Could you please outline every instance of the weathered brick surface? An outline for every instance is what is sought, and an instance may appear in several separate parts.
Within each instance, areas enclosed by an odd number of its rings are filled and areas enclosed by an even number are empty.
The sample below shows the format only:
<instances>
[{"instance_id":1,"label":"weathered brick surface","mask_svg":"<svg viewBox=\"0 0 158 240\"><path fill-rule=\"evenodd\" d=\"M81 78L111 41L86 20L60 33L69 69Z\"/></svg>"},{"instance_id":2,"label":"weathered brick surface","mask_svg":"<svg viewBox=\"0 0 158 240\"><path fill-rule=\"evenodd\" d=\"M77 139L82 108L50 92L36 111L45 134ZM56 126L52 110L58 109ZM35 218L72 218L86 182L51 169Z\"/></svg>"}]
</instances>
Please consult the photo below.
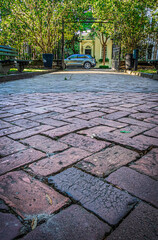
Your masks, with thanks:
<instances>
[{"instance_id":1,"label":"weathered brick surface","mask_svg":"<svg viewBox=\"0 0 158 240\"><path fill-rule=\"evenodd\" d=\"M50 129L53 129L53 126L45 125L44 125L30 129L28 129L24 131L22 131L18 133L10 134L9 137L15 139L22 139L36 134L44 132Z\"/></svg>"},{"instance_id":2,"label":"weathered brick surface","mask_svg":"<svg viewBox=\"0 0 158 240\"><path fill-rule=\"evenodd\" d=\"M55 141L47 137L39 135L34 135L34 136L27 138L21 141L23 143L25 143L35 148L43 151L47 153L51 153L61 151L66 149L67 147L68 149L68 145L65 144L60 142Z\"/></svg>"},{"instance_id":3,"label":"weathered brick surface","mask_svg":"<svg viewBox=\"0 0 158 240\"><path fill-rule=\"evenodd\" d=\"M81 134L86 135L90 137L93 137L94 133L96 135L99 133L106 132L110 132L114 130L115 130L115 128L104 126L95 126L97 127L90 128L86 130L82 130L77 133Z\"/></svg>"},{"instance_id":4,"label":"weathered brick surface","mask_svg":"<svg viewBox=\"0 0 158 240\"><path fill-rule=\"evenodd\" d=\"M0 210L9 210L8 206L3 202L5 201L0 200Z\"/></svg>"},{"instance_id":5,"label":"weathered brick surface","mask_svg":"<svg viewBox=\"0 0 158 240\"><path fill-rule=\"evenodd\" d=\"M80 148L91 152L95 152L100 150L104 148L109 145L111 144L106 142L105 142L94 139L84 136L82 136L78 134L73 133L71 134L70 134L66 136L61 138L60 141L68 144L75 147L79 147Z\"/></svg>"},{"instance_id":6,"label":"weathered brick surface","mask_svg":"<svg viewBox=\"0 0 158 240\"><path fill-rule=\"evenodd\" d=\"M135 119L129 118L121 118L120 117L119 122L129 123L127 124L137 125L142 127L146 127L146 128L150 129L154 127L156 127L156 125L151 123L143 122L145 121L140 121Z\"/></svg>"},{"instance_id":7,"label":"weathered brick surface","mask_svg":"<svg viewBox=\"0 0 158 240\"><path fill-rule=\"evenodd\" d=\"M139 126L133 125L129 125L131 126L128 126L124 128L118 129L120 130L115 130L113 133L121 136L124 135L128 137L132 137L141 133L145 131L146 129L147 131L147 128ZM124 131L126 132L123 132Z\"/></svg>"},{"instance_id":8,"label":"weathered brick surface","mask_svg":"<svg viewBox=\"0 0 158 240\"><path fill-rule=\"evenodd\" d=\"M145 146L158 146L158 139L156 138L151 137L143 135L140 135L133 138L133 140L137 142L141 142L141 144L143 144Z\"/></svg>"},{"instance_id":9,"label":"weathered brick surface","mask_svg":"<svg viewBox=\"0 0 158 240\"><path fill-rule=\"evenodd\" d=\"M158 227L157 229L158 223L158 210L144 203L140 203L139 206L136 207L133 212L132 211L128 217L120 224L118 228L111 233L112 234L105 239L110 240L135 240L133 239L142 240L148 239L152 240L156 240L158 235Z\"/></svg>"},{"instance_id":10,"label":"weathered brick surface","mask_svg":"<svg viewBox=\"0 0 158 240\"><path fill-rule=\"evenodd\" d=\"M85 128L85 124L71 124L58 128L44 132L42 133L52 138L54 138L62 136L75 131Z\"/></svg>"},{"instance_id":11,"label":"weathered brick surface","mask_svg":"<svg viewBox=\"0 0 158 240\"><path fill-rule=\"evenodd\" d=\"M82 114L77 116L79 118L83 118L81 119L87 120L101 116L105 115L104 114L104 113L97 111L93 112L87 113L86 114Z\"/></svg>"},{"instance_id":12,"label":"weathered brick surface","mask_svg":"<svg viewBox=\"0 0 158 240\"><path fill-rule=\"evenodd\" d=\"M147 113L134 113L136 114L131 114L130 117L135 118L139 120L143 120L150 117L153 117L153 114Z\"/></svg>"},{"instance_id":13,"label":"weathered brick surface","mask_svg":"<svg viewBox=\"0 0 158 240\"><path fill-rule=\"evenodd\" d=\"M19 236L20 234L20 229L21 229L23 225L21 223L14 215L6 213L1 213L0 211L0 239L3 240L11 240Z\"/></svg>"},{"instance_id":14,"label":"weathered brick surface","mask_svg":"<svg viewBox=\"0 0 158 240\"><path fill-rule=\"evenodd\" d=\"M77 124L85 125L83 126L87 127L93 127L98 125L98 123L93 122L82 119L80 119L76 117L77 118L73 117L74 118L68 118L64 120L70 123Z\"/></svg>"},{"instance_id":15,"label":"weathered brick surface","mask_svg":"<svg viewBox=\"0 0 158 240\"><path fill-rule=\"evenodd\" d=\"M130 112L122 111L118 111L107 115L106 116L107 119L114 120L118 119L122 117L124 117L130 114Z\"/></svg>"},{"instance_id":16,"label":"weathered brick surface","mask_svg":"<svg viewBox=\"0 0 158 240\"><path fill-rule=\"evenodd\" d=\"M11 127L14 125L11 125L11 124L4 121L0 120L0 129Z\"/></svg>"},{"instance_id":17,"label":"weathered brick surface","mask_svg":"<svg viewBox=\"0 0 158 240\"><path fill-rule=\"evenodd\" d=\"M27 118L31 117L35 115L34 113L22 113L24 114L14 115L13 115L9 117L3 118L3 120L10 122L20 119Z\"/></svg>"},{"instance_id":18,"label":"weathered brick surface","mask_svg":"<svg viewBox=\"0 0 158 240\"><path fill-rule=\"evenodd\" d=\"M150 130L145 132L144 134L149 136L158 138L158 127L154 128Z\"/></svg>"},{"instance_id":19,"label":"weathered brick surface","mask_svg":"<svg viewBox=\"0 0 158 240\"><path fill-rule=\"evenodd\" d=\"M44 240L42 239L53 240L87 240L102 240L105 235L106 234L110 231L110 227L97 218L97 217L90 213L80 206L76 205L71 205L71 206L54 216L50 218L47 222L48 223L43 224L30 233L25 237L23 239L28 240L33 239Z\"/></svg>"},{"instance_id":20,"label":"weathered brick surface","mask_svg":"<svg viewBox=\"0 0 158 240\"><path fill-rule=\"evenodd\" d=\"M20 120L16 120L12 122L14 124L22 127L28 129L26 128L31 128L39 126L40 124L36 122L31 121L27 119L18 119Z\"/></svg>"},{"instance_id":21,"label":"weathered brick surface","mask_svg":"<svg viewBox=\"0 0 158 240\"><path fill-rule=\"evenodd\" d=\"M36 180L22 171L18 171L16 172L12 172L0 177L0 188L1 186L0 194L0 198L1 198L11 207L13 207L16 212L23 218L31 218L35 215L40 217L41 214L48 215L56 211L69 202L68 198L65 197L60 194L53 189L42 183Z\"/></svg>"},{"instance_id":22,"label":"weathered brick surface","mask_svg":"<svg viewBox=\"0 0 158 240\"><path fill-rule=\"evenodd\" d=\"M63 121L59 121L51 118L43 118L45 119L35 120L41 123L56 127L60 127L69 124Z\"/></svg>"},{"instance_id":23,"label":"weathered brick surface","mask_svg":"<svg viewBox=\"0 0 158 240\"><path fill-rule=\"evenodd\" d=\"M35 174L38 175L38 174L44 176L51 175L49 174L55 173L70 165L75 163L80 160L81 160L85 157L89 156L90 154L90 153L81 149L75 148L71 148L67 150L66 150L63 152L55 155L48 158L46 158L30 165L29 166L29 170Z\"/></svg>"},{"instance_id":24,"label":"weathered brick surface","mask_svg":"<svg viewBox=\"0 0 158 240\"><path fill-rule=\"evenodd\" d=\"M128 124L124 123L120 123L120 122L107 119L101 118L95 118L91 120L90 121L90 122L99 124L104 125L111 127L118 128L126 127Z\"/></svg>"},{"instance_id":25,"label":"weathered brick surface","mask_svg":"<svg viewBox=\"0 0 158 240\"><path fill-rule=\"evenodd\" d=\"M107 175L121 166L125 165L130 162L135 160L138 156L139 158L139 154L135 152L124 148L119 146L115 146L111 148L108 148L105 150L95 154L89 157L84 159L83 161L79 162L76 166L86 171L96 175L99 176L103 177Z\"/></svg>"},{"instance_id":26,"label":"weathered brick surface","mask_svg":"<svg viewBox=\"0 0 158 240\"><path fill-rule=\"evenodd\" d=\"M13 140L9 138L4 136L5 137L1 137L0 140L0 154L1 156L5 156L11 154L15 152L17 152L26 148L26 146L24 146L24 145Z\"/></svg>"},{"instance_id":27,"label":"weathered brick surface","mask_svg":"<svg viewBox=\"0 0 158 240\"><path fill-rule=\"evenodd\" d=\"M21 151L0 159L0 175L4 173L14 169L25 165L33 162L45 156L45 154L39 151L32 149L26 149L28 150Z\"/></svg>"},{"instance_id":28,"label":"weathered brick surface","mask_svg":"<svg viewBox=\"0 0 158 240\"><path fill-rule=\"evenodd\" d=\"M153 204L158 207L158 182L145 175L139 173L134 170L131 169L126 167L123 167L118 170L110 175L106 180L124 189L143 200L144 200Z\"/></svg>"},{"instance_id":29,"label":"weathered brick surface","mask_svg":"<svg viewBox=\"0 0 158 240\"><path fill-rule=\"evenodd\" d=\"M25 129L17 126L13 126L8 128L2 129L0 131L0 137L3 136L17 132L23 131Z\"/></svg>"},{"instance_id":30,"label":"weathered brick surface","mask_svg":"<svg viewBox=\"0 0 158 240\"><path fill-rule=\"evenodd\" d=\"M137 161L133 163L130 167L134 169L135 169L140 172L148 175L156 179L157 181L158 179L158 149L152 149L150 152Z\"/></svg>"},{"instance_id":31,"label":"weathered brick surface","mask_svg":"<svg viewBox=\"0 0 158 240\"><path fill-rule=\"evenodd\" d=\"M66 118L69 118L77 116L82 113L78 111L71 111L69 112L55 116L54 118L58 120L66 120Z\"/></svg>"},{"instance_id":32,"label":"weathered brick surface","mask_svg":"<svg viewBox=\"0 0 158 240\"><path fill-rule=\"evenodd\" d=\"M26 110L18 108L10 108L12 109L8 109L8 112L15 114L19 114L27 112L26 111ZM16 105L16 107L17 107L17 106Z\"/></svg>"},{"instance_id":33,"label":"weathered brick surface","mask_svg":"<svg viewBox=\"0 0 158 240\"><path fill-rule=\"evenodd\" d=\"M136 138L137 139L126 137L127 136L122 134L120 137L120 134L109 133L103 132L104 133L97 134L97 136L96 137L100 139L105 140L112 142L114 142L118 144L118 143L125 146L129 146L135 149L141 150L145 150L146 149L151 145L153 145L149 143L151 142L144 142Z\"/></svg>"},{"instance_id":34,"label":"weathered brick surface","mask_svg":"<svg viewBox=\"0 0 158 240\"><path fill-rule=\"evenodd\" d=\"M78 170L74 168L71 168L53 177L49 177L49 182L53 182L57 188L61 191L66 193L74 199L78 201L86 208L98 215L107 222L111 224L117 224L128 212L135 203L136 199L131 196L127 193L115 188L101 180L97 178Z\"/></svg>"}]
</instances>

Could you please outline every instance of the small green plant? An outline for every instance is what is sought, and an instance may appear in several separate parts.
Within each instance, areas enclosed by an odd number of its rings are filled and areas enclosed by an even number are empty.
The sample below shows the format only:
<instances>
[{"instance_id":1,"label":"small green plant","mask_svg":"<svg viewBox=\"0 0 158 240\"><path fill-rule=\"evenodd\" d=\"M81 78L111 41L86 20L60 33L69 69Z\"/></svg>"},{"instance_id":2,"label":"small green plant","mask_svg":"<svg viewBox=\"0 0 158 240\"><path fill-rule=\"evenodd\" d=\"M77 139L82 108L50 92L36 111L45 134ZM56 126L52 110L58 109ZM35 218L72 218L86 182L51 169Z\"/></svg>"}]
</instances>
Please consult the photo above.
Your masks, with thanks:
<instances>
[{"instance_id":1,"label":"small green plant","mask_svg":"<svg viewBox=\"0 0 158 240\"><path fill-rule=\"evenodd\" d=\"M105 65L104 67L104 65L100 65L99 68L104 69L109 69L109 66Z\"/></svg>"},{"instance_id":2,"label":"small green plant","mask_svg":"<svg viewBox=\"0 0 158 240\"><path fill-rule=\"evenodd\" d=\"M105 58L105 62L109 62L109 59L107 58ZM99 62L102 63L103 61L103 59L99 59Z\"/></svg>"}]
</instances>

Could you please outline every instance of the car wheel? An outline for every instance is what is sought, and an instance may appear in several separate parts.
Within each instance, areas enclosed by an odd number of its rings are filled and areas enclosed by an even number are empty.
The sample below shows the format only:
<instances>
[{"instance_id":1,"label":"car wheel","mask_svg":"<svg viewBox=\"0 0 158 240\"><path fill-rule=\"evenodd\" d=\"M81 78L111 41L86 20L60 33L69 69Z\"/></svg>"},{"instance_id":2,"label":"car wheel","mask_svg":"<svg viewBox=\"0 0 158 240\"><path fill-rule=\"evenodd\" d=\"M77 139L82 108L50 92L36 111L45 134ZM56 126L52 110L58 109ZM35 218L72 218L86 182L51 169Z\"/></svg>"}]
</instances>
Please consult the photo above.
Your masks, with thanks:
<instances>
[{"instance_id":1,"label":"car wheel","mask_svg":"<svg viewBox=\"0 0 158 240\"><path fill-rule=\"evenodd\" d=\"M91 63L89 62L85 62L84 65L85 70L86 69L90 69L91 67Z\"/></svg>"}]
</instances>

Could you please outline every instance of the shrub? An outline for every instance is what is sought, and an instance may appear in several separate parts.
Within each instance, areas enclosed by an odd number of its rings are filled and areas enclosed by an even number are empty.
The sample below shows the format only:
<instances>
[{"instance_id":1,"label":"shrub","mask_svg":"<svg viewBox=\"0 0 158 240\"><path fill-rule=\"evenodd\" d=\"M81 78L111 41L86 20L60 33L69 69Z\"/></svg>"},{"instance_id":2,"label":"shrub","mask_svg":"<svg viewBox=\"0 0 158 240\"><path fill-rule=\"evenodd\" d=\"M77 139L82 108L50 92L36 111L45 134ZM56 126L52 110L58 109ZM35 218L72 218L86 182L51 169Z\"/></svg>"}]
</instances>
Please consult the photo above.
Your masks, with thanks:
<instances>
[{"instance_id":1,"label":"shrub","mask_svg":"<svg viewBox=\"0 0 158 240\"><path fill-rule=\"evenodd\" d=\"M105 58L105 62L109 62L109 59L107 58ZM99 62L102 63L103 61L103 59L99 59Z\"/></svg>"},{"instance_id":2,"label":"shrub","mask_svg":"<svg viewBox=\"0 0 158 240\"><path fill-rule=\"evenodd\" d=\"M99 68L104 69L109 69L109 66L105 65L106 66L100 65Z\"/></svg>"}]
</instances>

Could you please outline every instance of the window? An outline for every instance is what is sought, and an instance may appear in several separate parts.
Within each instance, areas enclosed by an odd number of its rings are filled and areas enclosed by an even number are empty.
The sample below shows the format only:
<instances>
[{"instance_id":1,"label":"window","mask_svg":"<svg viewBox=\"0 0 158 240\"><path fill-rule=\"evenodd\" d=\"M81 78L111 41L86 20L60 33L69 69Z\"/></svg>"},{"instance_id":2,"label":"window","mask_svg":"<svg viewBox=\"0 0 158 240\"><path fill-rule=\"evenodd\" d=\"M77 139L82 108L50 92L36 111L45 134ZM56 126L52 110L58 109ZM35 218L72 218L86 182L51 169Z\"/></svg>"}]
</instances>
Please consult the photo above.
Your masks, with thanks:
<instances>
[{"instance_id":1,"label":"window","mask_svg":"<svg viewBox=\"0 0 158 240\"><path fill-rule=\"evenodd\" d=\"M87 56L83 55L78 55L78 58L89 58Z\"/></svg>"},{"instance_id":2,"label":"window","mask_svg":"<svg viewBox=\"0 0 158 240\"><path fill-rule=\"evenodd\" d=\"M77 58L77 55L73 55L69 56L69 59L72 59Z\"/></svg>"}]
</instances>

